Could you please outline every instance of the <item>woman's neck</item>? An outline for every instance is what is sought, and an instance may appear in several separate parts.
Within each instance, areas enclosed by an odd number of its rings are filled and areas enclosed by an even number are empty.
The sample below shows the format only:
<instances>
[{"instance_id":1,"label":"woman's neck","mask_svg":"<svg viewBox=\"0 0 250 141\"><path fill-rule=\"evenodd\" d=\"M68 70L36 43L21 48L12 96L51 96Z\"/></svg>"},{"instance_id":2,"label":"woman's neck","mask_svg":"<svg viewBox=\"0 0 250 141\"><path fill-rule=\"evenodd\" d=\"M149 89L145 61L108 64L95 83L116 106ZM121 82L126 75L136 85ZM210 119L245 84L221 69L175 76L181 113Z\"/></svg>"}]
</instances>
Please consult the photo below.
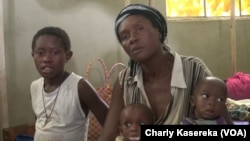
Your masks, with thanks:
<instances>
[{"instance_id":1,"label":"woman's neck","mask_svg":"<svg viewBox=\"0 0 250 141\"><path fill-rule=\"evenodd\" d=\"M162 57L158 57L158 59L156 59L146 64L141 64L142 68L142 69L144 76L151 77L162 77L162 75L171 74L172 72L174 60L174 58L172 54L168 53L167 55L163 55Z\"/></svg>"}]
</instances>

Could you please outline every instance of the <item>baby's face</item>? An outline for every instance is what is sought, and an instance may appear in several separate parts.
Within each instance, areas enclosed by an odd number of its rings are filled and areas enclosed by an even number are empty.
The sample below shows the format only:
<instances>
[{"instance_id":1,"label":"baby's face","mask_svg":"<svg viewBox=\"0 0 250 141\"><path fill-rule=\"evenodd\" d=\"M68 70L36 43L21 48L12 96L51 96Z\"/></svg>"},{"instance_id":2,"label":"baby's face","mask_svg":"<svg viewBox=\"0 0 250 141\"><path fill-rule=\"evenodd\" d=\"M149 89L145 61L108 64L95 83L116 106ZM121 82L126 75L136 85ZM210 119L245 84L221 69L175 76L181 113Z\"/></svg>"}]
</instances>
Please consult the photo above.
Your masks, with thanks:
<instances>
[{"instance_id":1,"label":"baby's face","mask_svg":"<svg viewBox=\"0 0 250 141\"><path fill-rule=\"evenodd\" d=\"M120 127L121 133L125 139L127 141L140 141L141 127L141 125L146 125L153 124L153 118L148 116L150 115L148 114L144 111L141 109L136 108L138 107L130 107L122 112L121 116Z\"/></svg>"},{"instance_id":2,"label":"baby's face","mask_svg":"<svg viewBox=\"0 0 250 141\"><path fill-rule=\"evenodd\" d=\"M205 82L201 85L200 86L195 93L194 96L195 113L197 118L200 118L209 120L213 120L221 116L226 107L225 103L227 98L225 87L221 87L216 83L211 82L209 81L210 82Z\"/></svg>"}]
</instances>

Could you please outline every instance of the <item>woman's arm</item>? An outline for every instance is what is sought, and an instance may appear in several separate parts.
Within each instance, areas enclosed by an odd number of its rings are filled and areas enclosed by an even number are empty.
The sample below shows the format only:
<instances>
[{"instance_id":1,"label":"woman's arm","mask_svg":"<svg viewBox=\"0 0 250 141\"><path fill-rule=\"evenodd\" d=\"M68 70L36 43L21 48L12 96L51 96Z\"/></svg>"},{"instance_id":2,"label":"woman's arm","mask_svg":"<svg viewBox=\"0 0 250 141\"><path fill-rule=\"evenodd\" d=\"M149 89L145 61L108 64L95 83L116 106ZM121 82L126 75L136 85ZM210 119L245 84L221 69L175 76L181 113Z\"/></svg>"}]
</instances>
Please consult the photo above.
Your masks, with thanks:
<instances>
[{"instance_id":1,"label":"woman's arm","mask_svg":"<svg viewBox=\"0 0 250 141\"><path fill-rule=\"evenodd\" d=\"M103 131L99 139L97 140L102 141L114 141L119 132L119 127L118 129L119 123L119 118L121 110L124 108L123 93L123 92L119 83L118 79L117 79L113 88L111 103L106 119L104 126Z\"/></svg>"},{"instance_id":2,"label":"woman's arm","mask_svg":"<svg viewBox=\"0 0 250 141\"><path fill-rule=\"evenodd\" d=\"M195 59L198 60L198 63L201 67L201 69L203 73L201 73L202 75L198 78L201 79L201 77L212 76L214 75L212 73L207 66L201 59L197 58ZM226 106L225 107L222 117L223 116L227 123L228 124L233 125L233 121L230 115Z\"/></svg>"}]
</instances>

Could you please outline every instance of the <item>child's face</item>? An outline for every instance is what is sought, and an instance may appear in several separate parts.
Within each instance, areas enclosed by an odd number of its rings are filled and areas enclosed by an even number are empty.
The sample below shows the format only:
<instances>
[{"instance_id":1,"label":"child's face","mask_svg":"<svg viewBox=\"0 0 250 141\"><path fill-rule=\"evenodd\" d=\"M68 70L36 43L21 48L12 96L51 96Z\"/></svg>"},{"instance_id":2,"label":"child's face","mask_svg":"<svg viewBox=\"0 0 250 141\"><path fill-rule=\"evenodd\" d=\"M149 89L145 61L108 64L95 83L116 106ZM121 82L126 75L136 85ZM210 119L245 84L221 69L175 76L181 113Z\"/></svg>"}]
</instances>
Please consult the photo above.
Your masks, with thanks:
<instances>
[{"instance_id":1,"label":"child's face","mask_svg":"<svg viewBox=\"0 0 250 141\"><path fill-rule=\"evenodd\" d=\"M153 119L148 113L143 110L138 108L139 107L130 107L122 112L121 116L120 127L121 134L122 134L126 141L138 141L140 140L141 128L140 126L145 124L146 125L153 124Z\"/></svg>"},{"instance_id":2,"label":"child's face","mask_svg":"<svg viewBox=\"0 0 250 141\"><path fill-rule=\"evenodd\" d=\"M227 98L227 94L226 87L220 83L215 82L211 81L204 81L199 87L192 98L192 105L195 106L195 114L197 118L200 118L209 120L213 120L221 116L226 107L225 103Z\"/></svg>"},{"instance_id":3,"label":"child's face","mask_svg":"<svg viewBox=\"0 0 250 141\"><path fill-rule=\"evenodd\" d=\"M65 64L70 58L72 54L71 51L65 51L63 47L62 41L58 37L51 35L41 35L36 41L34 49L32 53L33 58L37 69L40 74L45 78L49 79L53 78L63 71L64 71L64 68Z\"/></svg>"}]
</instances>

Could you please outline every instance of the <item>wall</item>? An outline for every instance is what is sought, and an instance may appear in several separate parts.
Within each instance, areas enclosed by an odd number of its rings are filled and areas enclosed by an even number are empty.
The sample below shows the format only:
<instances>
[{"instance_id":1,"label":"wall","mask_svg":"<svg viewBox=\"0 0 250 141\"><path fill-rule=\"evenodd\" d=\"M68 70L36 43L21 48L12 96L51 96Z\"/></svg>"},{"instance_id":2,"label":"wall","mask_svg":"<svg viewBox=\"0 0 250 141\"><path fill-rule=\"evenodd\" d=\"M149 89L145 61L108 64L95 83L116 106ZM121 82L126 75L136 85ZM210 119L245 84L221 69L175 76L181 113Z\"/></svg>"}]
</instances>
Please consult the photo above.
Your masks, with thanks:
<instances>
[{"instance_id":1,"label":"wall","mask_svg":"<svg viewBox=\"0 0 250 141\"><path fill-rule=\"evenodd\" d=\"M45 26L59 26L65 29L71 37L72 48L74 55L70 62L66 65L68 70L83 75L90 60L97 57L101 58L107 62L107 66L109 67L116 62L127 62L126 57L116 40L114 33L114 19L116 14L123 6L123 2L110 0L101 1L97 0L45 0L3 0L4 28L5 43L6 65L7 89L9 112L9 125L12 126L18 125L34 121L35 118L31 107L29 87L32 80L37 79L39 75L36 70L31 55L31 41L33 36L37 30ZM95 86L99 86L103 82L102 77L93 78L96 76L102 76L97 71L95 76L94 72L91 76L91 82L93 82ZM2 132L0 132L0 138L2 136Z\"/></svg>"},{"instance_id":2,"label":"wall","mask_svg":"<svg viewBox=\"0 0 250 141\"><path fill-rule=\"evenodd\" d=\"M70 62L66 65L68 70L83 75L89 62L94 58L101 58L107 63L108 69L112 65L117 62L127 63L127 57L120 46L117 42L114 32L114 23L115 17L124 4L123 0L43 0L3 0L4 14L4 28L5 44L7 88L9 115L9 124L12 126L34 121L34 116L32 111L30 99L29 86L32 80L37 79L39 75L36 70L31 55L31 41L33 36L37 30L45 26L59 26L63 28L67 31L71 38L74 55ZM198 21L183 21L169 20L168 23L169 32L168 37L168 44L180 54L187 55L191 55L199 57L205 62L214 74L224 79L231 75L230 46L230 19L224 20ZM249 19L236 20L237 32L237 66L238 70L250 73L250 67L247 63L250 59L248 54L250 50L250 34ZM101 86L103 81L101 69L96 63L96 69L94 69L90 76L90 80L94 86ZM164 0L160 1L156 0L154 4L156 8L160 10L164 15L165 7ZM131 3L142 3L147 4L146 0L136 0Z\"/></svg>"},{"instance_id":3,"label":"wall","mask_svg":"<svg viewBox=\"0 0 250 141\"><path fill-rule=\"evenodd\" d=\"M231 51L231 42L230 19L223 19L219 20L207 20L203 21L199 20L193 21L169 21L169 31L168 44L178 52L181 54L195 56L200 57L208 66L211 70L213 74L223 79L227 79L228 77L232 76ZM236 54L237 58L236 59L237 71L242 71L246 73L250 73L250 66L248 65L250 49L249 45L250 41L250 26L248 26L250 19L236 19L236 45L237 49Z\"/></svg>"}]
</instances>

